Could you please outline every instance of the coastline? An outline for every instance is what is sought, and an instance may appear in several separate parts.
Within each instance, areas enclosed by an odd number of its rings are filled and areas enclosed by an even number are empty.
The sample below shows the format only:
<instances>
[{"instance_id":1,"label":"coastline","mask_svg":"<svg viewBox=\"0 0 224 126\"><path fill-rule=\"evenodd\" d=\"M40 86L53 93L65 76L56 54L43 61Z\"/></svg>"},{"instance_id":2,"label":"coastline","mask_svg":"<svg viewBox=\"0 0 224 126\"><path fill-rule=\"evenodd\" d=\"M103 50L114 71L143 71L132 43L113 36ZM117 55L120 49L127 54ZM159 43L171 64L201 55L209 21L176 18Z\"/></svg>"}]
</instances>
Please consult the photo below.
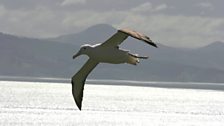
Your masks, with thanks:
<instances>
[{"instance_id":1,"label":"coastline","mask_svg":"<svg viewBox=\"0 0 224 126\"><path fill-rule=\"evenodd\" d=\"M127 80L119 80L93 79L87 79L86 82L86 84L95 85L104 85L123 86L136 86L147 87L166 88L174 88L189 89L193 89L212 90L217 90L224 91L224 83L217 83L199 82L172 82L154 81L145 81ZM20 77L4 76L0 76L0 81L13 81L32 82L40 82L55 83L70 84L70 79L62 78L52 78L34 77Z\"/></svg>"}]
</instances>

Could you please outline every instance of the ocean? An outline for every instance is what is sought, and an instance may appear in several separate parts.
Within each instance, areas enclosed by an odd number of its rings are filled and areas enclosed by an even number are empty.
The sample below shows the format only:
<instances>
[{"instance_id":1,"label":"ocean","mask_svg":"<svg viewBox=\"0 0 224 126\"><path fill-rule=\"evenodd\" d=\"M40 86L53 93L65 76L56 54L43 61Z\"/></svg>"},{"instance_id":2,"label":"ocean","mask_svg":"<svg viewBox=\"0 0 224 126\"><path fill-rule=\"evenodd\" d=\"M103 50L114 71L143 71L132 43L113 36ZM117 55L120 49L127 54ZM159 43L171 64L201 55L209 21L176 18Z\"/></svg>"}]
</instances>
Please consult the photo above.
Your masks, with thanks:
<instances>
[{"instance_id":1,"label":"ocean","mask_svg":"<svg viewBox=\"0 0 224 126\"><path fill-rule=\"evenodd\" d=\"M105 81L101 81L100 85L96 84L91 84L88 82L85 86L83 102L82 107L82 111L79 111L74 102L71 91L71 84L67 83L37 82L9 81L0 81L0 125L5 126L13 126L18 125L29 126L33 125L72 126L147 126L224 126L224 90L218 90L220 85L220 89L222 89L224 84L216 84L217 90L185 88L168 87L164 88L161 86L156 87L155 85L162 85L158 82L153 84L149 82L148 87L146 81L143 86L137 86L138 82L133 82L136 86L125 85L112 85L113 81L110 81L110 85L104 85ZM185 83L185 87L188 85L199 85L192 83ZM125 83L123 82L116 81L113 83ZM212 88L212 84L208 85ZM204 85L208 86L206 82ZM179 85L184 85L183 83Z\"/></svg>"}]
</instances>

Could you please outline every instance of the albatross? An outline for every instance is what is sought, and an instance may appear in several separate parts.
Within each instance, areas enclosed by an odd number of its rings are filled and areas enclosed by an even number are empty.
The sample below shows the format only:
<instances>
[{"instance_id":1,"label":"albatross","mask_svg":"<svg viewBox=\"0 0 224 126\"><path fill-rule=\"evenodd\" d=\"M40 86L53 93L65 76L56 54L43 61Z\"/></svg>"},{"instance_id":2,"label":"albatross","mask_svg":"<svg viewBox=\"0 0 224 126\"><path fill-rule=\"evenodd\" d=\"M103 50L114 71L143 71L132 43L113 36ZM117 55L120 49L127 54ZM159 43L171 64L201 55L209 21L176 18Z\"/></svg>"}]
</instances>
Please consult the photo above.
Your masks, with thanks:
<instances>
[{"instance_id":1,"label":"albatross","mask_svg":"<svg viewBox=\"0 0 224 126\"><path fill-rule=\"evenodd\" d=\"M116 33L103 43L92 45L86 44L81 46L80 50L73 57L73 59L81 55L86 55L90 58L88 60L77 73L73 76L71 80L72 86L72 93L76 104L80 111L82 106L83 95L84 85L87 77L92 70L100 63L120 64L125 63L129 64L136 65L139 63L139 59L145 59L149 58L145 56L140 56L137 54L131 54L129 51L120 49L119 46L122 42L130 36L137 39L142 41L152 46L157 48L157 45L147 36L139 32L129 29L121 29L116 31Z\"/></svg>"}]
</instances>

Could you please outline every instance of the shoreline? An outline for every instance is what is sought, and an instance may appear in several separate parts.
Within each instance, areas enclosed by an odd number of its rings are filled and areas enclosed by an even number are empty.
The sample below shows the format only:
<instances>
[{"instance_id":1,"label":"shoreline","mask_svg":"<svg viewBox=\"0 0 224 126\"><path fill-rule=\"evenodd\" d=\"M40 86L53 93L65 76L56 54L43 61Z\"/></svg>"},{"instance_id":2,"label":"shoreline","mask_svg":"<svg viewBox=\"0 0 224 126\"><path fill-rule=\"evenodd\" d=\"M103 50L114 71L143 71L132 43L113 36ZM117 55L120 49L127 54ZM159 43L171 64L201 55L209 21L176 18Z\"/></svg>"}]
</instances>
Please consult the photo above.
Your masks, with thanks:
<instances>
[{"instance_id":1,"label":"shoreline","mask_svg":"<svg viewBox=\"0 0 224 126\"><path fill-rule=\"evenodd\" d=\"M93 85L104 85L123 86L136 86L147 87L164 88L168 88L187 89L192 89L211 90L217 90L224 91L224 83L216 83L198 82L166 82L160 81L162 82L156 81L141 81L123 80L116 80L94 79L87 79L86 84ZM11 81L30 82L36 82L51 83L55 83L70 84L70 79L60 78L47 78L29 77L16 77L4 76L0 76L0 81Z\"/></svg>"}]
</instances>

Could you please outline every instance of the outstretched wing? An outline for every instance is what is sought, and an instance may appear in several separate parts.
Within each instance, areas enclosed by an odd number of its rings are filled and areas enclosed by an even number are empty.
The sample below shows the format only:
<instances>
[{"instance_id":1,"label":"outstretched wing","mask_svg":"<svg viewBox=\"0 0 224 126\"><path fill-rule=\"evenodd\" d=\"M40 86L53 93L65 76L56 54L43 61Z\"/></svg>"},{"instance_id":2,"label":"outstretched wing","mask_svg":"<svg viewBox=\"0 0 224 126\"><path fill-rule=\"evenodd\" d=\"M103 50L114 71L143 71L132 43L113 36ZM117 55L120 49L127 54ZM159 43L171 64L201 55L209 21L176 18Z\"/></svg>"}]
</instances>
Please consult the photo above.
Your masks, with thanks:
<instances>
[{"instance_id":1,"label":"outstretched wing","mask_svg":"<svg viewBox=\"0 0 224 126\"><path fill-rule=\"evenodd\" d=\"M83 93L85 81L89 73L96 67L99 62L96 61L92 59L89 59L76 74L73 76L71 81L72 85L72 91L73 97L75 101L77 106L78 106L79 110L81 110L82 105Z\"/></svg>"},{"instance_id":2,"label":"outstretched wing","mask_svg":"<svg viewBox=\"0 0 224 126\"><path fill-rule=\"evenodd\" d=\"M118 30L117 33L116 33L105 42L101 45L104 46L117 46L121 44L125 39L127 39L128 36L131 36L132 37L140 40L146 42L146 43L155 47L157 47L157 45L153 42L152 41L149 37L141 33L128 29L120 29L122 30Z\"/></svg>"}]
</instances>

